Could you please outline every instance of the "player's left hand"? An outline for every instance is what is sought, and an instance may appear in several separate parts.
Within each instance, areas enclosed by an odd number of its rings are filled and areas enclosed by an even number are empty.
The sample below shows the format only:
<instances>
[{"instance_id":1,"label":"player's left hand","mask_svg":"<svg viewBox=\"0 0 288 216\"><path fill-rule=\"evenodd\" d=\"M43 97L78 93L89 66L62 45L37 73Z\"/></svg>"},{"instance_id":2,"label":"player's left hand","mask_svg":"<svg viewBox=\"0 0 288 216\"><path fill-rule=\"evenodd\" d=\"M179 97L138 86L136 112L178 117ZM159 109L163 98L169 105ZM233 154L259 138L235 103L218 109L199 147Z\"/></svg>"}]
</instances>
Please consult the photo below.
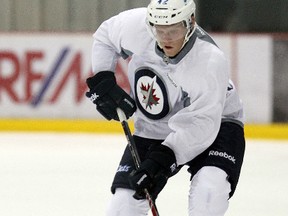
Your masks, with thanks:
<instances>
[{"instance_id":1,"label":"player's left hand","mask_svg":"<svg viewBox=\"0 0 288 216\"><path fill-rule=\"evenodd\" d=\"M176 168L176 159L173 151L169 147L162 145L156 145L151 148L148 154L147 159L142 162L139 169L132 171L129 177L129 181L131 186L136 192L133 198L140 199L144 199L145 195L143 192L146 188L154 200L159 194L166 184L169 177L175 172Z\"/></svg>"}]
</instances>

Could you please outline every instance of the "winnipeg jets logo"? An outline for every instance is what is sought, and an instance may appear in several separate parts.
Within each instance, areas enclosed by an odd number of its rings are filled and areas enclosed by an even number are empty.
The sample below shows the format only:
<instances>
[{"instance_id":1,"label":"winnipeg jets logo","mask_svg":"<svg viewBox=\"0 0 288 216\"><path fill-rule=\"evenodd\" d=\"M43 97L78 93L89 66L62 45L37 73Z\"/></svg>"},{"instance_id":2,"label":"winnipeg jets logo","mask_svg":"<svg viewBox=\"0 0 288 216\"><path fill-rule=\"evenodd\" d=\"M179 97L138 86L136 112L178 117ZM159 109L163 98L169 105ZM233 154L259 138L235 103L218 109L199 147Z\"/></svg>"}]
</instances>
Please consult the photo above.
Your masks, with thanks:
<instances>
[{"instance_id":1,"label":"winnipeg jets logo","mask_svg":"<svg viewBox=\"0 0 288 216\"><path fill-rule=\"evenodd\" d=\"M233 86L230 82L227 88L228 92L229 91L233 90Z\"/></svg>"},{"instance_id":2,"label":"winnipeg jets logo","mask_svg":"<svg viewBox=\"0 0 288 216\"><path fill-rule=\"evenodd\" d=\"M95 93L93 93L92 95L91 93L90 100L93 102L100 96Z\"/></svg>"},{"instance_id":3,"label":"winnipeg jets logo","mask_svg":"<svg viewBox=\"0 0 288 216\"><path fill-rule=\"evenodd\" d=\"M154 83L156 79L156 77L155 75L151 84L145 85L142 82L140 88L143 95L143 101L142 101L146 106L146 110L149 106L150 110L154 104L155 106L160 103L158 101L161 99L157 97L155 93L155 90L157 89L153 89Z\"/></svg>"},{"instance_id":4,"label":"winnipeg jets logo","mask_svg":"<svg viewBox=\"0 0 288 216\"><path fill-rule=\"evenodd\" d=\"M234 89L233 83L229 82L229 84L227 88L226 96L230 96L228 95L232 94L232 90Z\"/></svg>"},{"instance_id":5,"label":"winnipeg jets logo","mask_svg":"<svg viewBox=\"0 0 288 216\"><path fill-rule=\"evenodd\" d=\"M165 4L163 5L167 4L168 0L158 0L159 5L160 4Z\"/></svg>"},{"instance_id":6,"label":"winnipeg jets logo","mask_svg":"<svg viewBox=\"0 0 288 216\"><path fill-rule=\"evenodd\" d=\"M134 86L136 102L137 106L142 113L149 118L154 119L160 119L164 117L168 114L169 110L169 106L167 92L165 85L161 78L153 69L149 68L139 68L135 73L135 82Z\"/></svg>"},{"instance_id":7,"label":"winnipeg jets logo","mask_svg":"<svg viewBox=\"0 0 288 216\"><path fill-rule=\"evenodd\" d=\"M137 84L136 88L137 94L137 99L139 100L139 104L145 112L147 112L151 114L156 115L162 112L164 104L163 103L163 93L161 89L161 88L157 82L157 75L156 77L154 73L153 77L147 76L143 76L139 78Z\"/></svg>"},{"instance_id":8,"label":"winnipeg jets logo","mask_svg":"<svg viewBox=\"0 0 288 216\"><path fill-rule=\"evenodd\" d=\"M118 170L117 168L117 172L129 172L129 170L131 167L132 166L124 165L119 165Z\"/></svg>"}]
</instances>

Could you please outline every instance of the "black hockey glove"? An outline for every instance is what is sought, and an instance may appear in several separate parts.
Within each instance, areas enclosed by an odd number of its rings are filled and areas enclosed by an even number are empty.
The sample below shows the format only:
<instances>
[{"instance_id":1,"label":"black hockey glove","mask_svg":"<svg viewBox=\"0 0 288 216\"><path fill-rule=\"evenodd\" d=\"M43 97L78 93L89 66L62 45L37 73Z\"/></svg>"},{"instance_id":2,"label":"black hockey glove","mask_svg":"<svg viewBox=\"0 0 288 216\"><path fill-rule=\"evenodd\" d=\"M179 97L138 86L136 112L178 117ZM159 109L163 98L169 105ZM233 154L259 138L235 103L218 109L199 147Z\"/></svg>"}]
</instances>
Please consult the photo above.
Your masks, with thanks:
<instances>
[{"instance_id":1,"label":"black hockey glove","mask_svg":"<svg viewBox=\"0 0 288 216\"><path fill-rule=\"evenodd\" d=\"M151 150L149 151L147 159L142 162L139 169L132 171L129 177L129 182L131 186L136 192L134 195L134 199L145 199L144 189L147 189L153 199L155 200L159 194L166 184L169 177L173 175L177 169L175 156L172 150L168 147L161 144L162 145L158 145L152 146Z\"/></svg>"},{"instance_id":2,"label":"black hockey glove","mask_svg":"<svg viewBox=\"0 0 288 216\"><path fill-rule=\"evenodd\" d=\"M113 119L119 121L116 109L119 107L125 114L127 118L131 117L136 110L136 106L134 101L122 88L117 85L115 76L113 72L109 71L103 71L98 73L94 76L87 79L86 82L90 90L86 95L95 105L96 103L96 108L99 112L101 114L108 120Z\"/></svg>"}]
</instances>

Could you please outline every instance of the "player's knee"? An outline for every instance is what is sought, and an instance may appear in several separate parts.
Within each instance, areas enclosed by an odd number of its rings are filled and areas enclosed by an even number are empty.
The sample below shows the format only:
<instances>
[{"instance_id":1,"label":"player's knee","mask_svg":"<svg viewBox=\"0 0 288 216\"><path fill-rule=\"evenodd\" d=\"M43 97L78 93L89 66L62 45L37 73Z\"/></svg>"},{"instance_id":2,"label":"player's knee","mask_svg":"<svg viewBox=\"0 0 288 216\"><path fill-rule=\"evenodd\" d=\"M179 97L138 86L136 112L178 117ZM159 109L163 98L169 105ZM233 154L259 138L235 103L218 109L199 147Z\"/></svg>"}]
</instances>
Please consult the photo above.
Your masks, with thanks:
<instances>
[{"instance_id":1,"label":"player's knee","mask_svg":"<svg viewBox=\"0 0 288 216\"><path fill-rule=\"evenodd\" d=\"M112 197L110 202L107 208L106 215L107 216L133 216L137 215L142 216L146 215L149 210L149 204L147 200L146 199L138 200L137 200L133 198L133 193L134 195L135 191L127 189L121 188L117 188L115 193Z\"/></svg>"},{"instance_id":2,"label":"player's knee","mask_svg":"<svg viewBox=\"0 0 288 216\"><path fill-rule=\"evenodd\" d=\"M216 167L204 167L198 171L198 172L193 178L191 182L189 194L189 215L192 216L198 215L196 216L223 216L228 208L229 201L228 203L230 188L230 184L227 179L227 174L222 170Z\"/></svg>"}]
</instances>

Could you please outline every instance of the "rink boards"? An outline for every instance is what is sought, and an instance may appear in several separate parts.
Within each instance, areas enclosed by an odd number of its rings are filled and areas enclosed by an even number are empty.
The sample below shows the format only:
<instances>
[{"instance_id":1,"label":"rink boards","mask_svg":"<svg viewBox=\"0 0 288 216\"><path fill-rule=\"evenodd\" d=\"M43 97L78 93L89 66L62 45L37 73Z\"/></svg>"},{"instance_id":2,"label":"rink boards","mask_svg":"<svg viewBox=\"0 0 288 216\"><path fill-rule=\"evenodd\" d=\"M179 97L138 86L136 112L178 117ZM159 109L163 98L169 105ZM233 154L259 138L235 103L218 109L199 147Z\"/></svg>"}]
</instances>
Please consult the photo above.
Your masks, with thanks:
<instances>
[{"instance_id":1,"label":"rink boards","mask_svg":"<svg viewBox=\"0 0 288 216\"><path fill-rule=\"evenodd\" d=\"M61 132L90 133L121 133L122 129L119 123L115 121L95 120L68 120L35 119L0 119L0 131L36 131L40 132L51 131ZM288 124L247 124L245 127L245 133L247 138L252 138L275 139L288 139ZM129 122L132 129L133 129L133 123Z\"/></svg>"}]
</instances>

